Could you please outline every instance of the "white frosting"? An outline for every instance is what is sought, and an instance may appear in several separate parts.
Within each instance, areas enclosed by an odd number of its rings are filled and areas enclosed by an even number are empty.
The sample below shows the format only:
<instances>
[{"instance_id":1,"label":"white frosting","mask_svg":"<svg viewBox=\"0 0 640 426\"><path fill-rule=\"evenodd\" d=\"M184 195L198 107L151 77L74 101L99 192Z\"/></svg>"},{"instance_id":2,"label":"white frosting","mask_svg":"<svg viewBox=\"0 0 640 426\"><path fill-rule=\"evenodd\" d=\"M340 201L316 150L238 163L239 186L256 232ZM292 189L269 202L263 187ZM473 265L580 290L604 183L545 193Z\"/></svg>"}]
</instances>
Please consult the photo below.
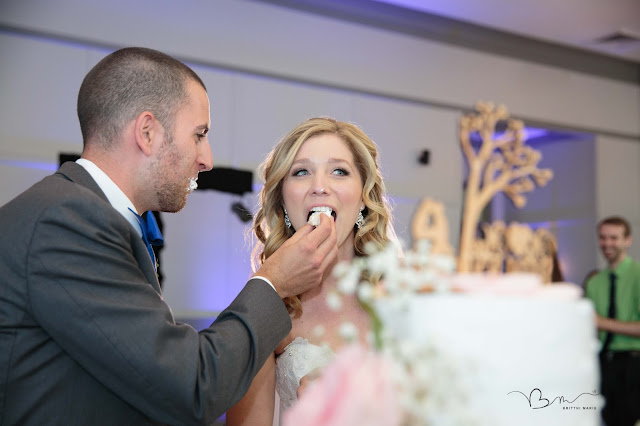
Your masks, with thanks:
<instances>
[{"instance_id":1,"label":"white frosting","mask_svg":"<svg viewBox=\"0 0 640 426\"><path fill-rule=\"evenodd\" d=\"M555 283L551 285L543 285L540 275L530 273L488 274L480 273L465 273L452 276L450 280L451 287L457 291L461 291L469 296L510 297L520 297L532 299L576 300L582 295L582 289L575 285L568 283Z\"/></svg>"},{"instance_id":2,"label":"white frosting","mask_svg":"<svg viewBox=\"0 0 640 426\"><path fill-rule=\"evenodd\" d=\"M189 187L187 188L187 192L192 192L196 190L198 186L197 182L197 178L189 178Z\"/></svg>"},{"instance_id":3,"label":"white frosting","mask_svg":"<svg viewBox=\"0 0 640 426\"><path fill-rule=\"evenodd\" d=\"M595 332L593 307L589 301L570 297L562 291L562 297L556 299L544 297L529 298L503 292L500 296L485 294L481 297L465 294L416 294L403 306L379 302L379 312L385 324L393 334L403 340L428 346L453 363L453 369L460 372L454 383L449 378L431 389L434 398L441 394L447 400L458 397L462 399L453 408L433 407L430 414L433 418L452 419L455 410L464 411L475 420L473 424L500 426L505 425L600 426L600 410L603 404L602 397L592 395L599 392L599 377L597 359L598 345ZM513 283L527 293L533 284L525 279L516 278ZM495 285L501 288L510 278L506 274ZM543 286L553 293L552 286ZM461 388L466 395L457 395ZM534 409L548 403L547 407ZM471 279L467 284L474 285Z\"/></svg>"}]
</instances>

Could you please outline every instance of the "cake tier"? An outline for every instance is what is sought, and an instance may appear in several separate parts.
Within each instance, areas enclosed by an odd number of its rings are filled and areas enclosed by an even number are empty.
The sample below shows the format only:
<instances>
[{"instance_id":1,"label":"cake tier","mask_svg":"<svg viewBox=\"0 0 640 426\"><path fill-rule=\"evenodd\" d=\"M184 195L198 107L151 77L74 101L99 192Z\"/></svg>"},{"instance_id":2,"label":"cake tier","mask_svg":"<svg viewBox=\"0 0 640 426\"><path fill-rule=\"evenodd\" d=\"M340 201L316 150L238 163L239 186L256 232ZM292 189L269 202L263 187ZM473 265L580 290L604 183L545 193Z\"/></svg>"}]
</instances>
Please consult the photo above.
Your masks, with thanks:
<instances>
[{"instance_id":1,"label":"cake tier","mask_svg":"<svg viewBox=\"0 0 640 426\"><path fill-rule=\"evenodd\" d=\"M417 294L403 307L387 303L380 303L379 312L387 329L402 341L415 343L438 355L438 363L446 367L433 373L433 395L444 394L447 407L436 404L431 409L436 418L452 418L446 411L457 411L472 419L474 424L498 426L526 425L598 426L600 422L599 412L603 402L599 394L599 379L593 309L591 303L583 299L554 299L488 295L481 292L476 294Z\"/></svg>"}]
</instances>

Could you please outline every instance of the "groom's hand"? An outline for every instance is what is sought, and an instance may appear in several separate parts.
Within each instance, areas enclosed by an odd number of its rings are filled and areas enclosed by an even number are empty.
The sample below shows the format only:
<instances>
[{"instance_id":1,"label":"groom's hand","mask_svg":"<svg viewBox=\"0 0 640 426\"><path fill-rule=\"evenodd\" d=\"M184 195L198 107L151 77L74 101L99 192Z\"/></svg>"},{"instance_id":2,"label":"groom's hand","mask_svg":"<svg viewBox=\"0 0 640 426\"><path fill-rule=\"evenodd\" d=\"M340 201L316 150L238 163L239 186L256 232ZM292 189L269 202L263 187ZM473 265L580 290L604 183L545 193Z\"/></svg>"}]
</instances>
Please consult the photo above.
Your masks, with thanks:
<instances>
[{"instance_id":1,"label":"groom's hand","mask_svg":"<svg viewBox=\"0 0 640 426\"><path fill-rule=\"evenodd\" d=\"M321 223L316 229L312 225L306 224L298 230L274 253L267 259L255 274L257 276L262 276L270 280L281 298L298 295L318 285L321 281L325 270L336 258L338 252L336 230L334 220L324 215L320 215Z\"/></svg>"}]
</instances>

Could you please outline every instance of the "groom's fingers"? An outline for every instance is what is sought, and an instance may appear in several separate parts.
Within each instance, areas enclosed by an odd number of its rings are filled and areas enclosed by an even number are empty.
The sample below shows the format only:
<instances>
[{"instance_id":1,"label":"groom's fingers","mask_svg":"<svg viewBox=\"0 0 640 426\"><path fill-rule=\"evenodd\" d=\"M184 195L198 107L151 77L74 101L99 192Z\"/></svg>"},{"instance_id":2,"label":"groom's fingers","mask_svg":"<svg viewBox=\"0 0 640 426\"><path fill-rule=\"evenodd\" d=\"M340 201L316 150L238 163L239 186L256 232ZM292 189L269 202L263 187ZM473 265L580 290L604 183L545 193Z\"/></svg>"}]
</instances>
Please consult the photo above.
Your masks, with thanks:
<instances>
[{"instance_id":1,"label":"groom's fingers","mask_svg":"<svg viewBox=\"0 0 640 426\"><path fill-rule=\"evenodd\" d=\"M337 240L335 232L335 224L332 218L330 218L323 214L324 215L320 215L320 225L315 227L307 223L293 234L283 245L291 245L296 244L304 240L303 244L308 244L312 250L321 249L324 254L330 250L325 248L326 245L335 245Z\"/></svg>"},{"instance_id":2,"label":"groom's fingers","mask_svg":"<svg viewBox=\"0 0 640 426\"><path fill-rule=\"evenodd\" d=\"M335 223L333 219L328 217L325 215L321 215L321 220L320 225L311 233L310 238L312 238L313 244L317 244L317 255L323 258L323 269L334 260L337 255L337 237Z\"/></svg>"},{"instance_id":3,"label":"groom's fingers","mask_svg":"<svg viewBox=\"0 0 640 426\"><path fill-rule=\"evenodd\" d=\"M320 224L316 227L307 224L293 235L290 240L300 232L299 241L302 246L301 252L306 252L310 268L318 270L318 279L320 279L326 267L334 260L337 255L337 237L335 223L333 219L323 214L320 217Z\"/></svg>"},{"instance_id":4,"label":"groom's fingers","mask_svg":"<svg viewBox=\"0 0 640 426\"><path fill-rule=\"evenodd\" d=\"M334 220L325 216L317 228L307 224L302 227L265 261L255 275L263 276L271 281L281 297L298 295L316 286L321 282L325 269L337 257L336 233Z\"/></svg>"}]
</instances>

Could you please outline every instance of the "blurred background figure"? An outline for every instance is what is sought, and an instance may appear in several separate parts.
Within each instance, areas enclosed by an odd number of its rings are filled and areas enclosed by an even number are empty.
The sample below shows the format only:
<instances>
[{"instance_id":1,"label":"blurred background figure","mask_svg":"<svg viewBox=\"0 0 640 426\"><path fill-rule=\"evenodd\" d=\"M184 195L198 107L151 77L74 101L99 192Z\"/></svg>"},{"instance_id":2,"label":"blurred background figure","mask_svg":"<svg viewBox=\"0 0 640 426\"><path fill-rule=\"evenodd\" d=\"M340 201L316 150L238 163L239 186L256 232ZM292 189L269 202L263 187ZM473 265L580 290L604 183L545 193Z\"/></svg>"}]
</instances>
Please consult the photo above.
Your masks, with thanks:
<instances>
[{"instance_id":1,"label":"blurred background figure","mask_svg":"<svg viewBox=\"0 0 640 426\"><path fill-rule=\"evenodd\" d=\"M627 252L632 243L631 228L627 220L621 217L614 216L603 219L598 225L599 246L608 266L597 273L587 281L586 296L594 302L597 316L596 321L602 346L600 355L601 375L601 391L606 400L606 404L603 410L603 418L607 426L635 425L640 418L640 341L640 264L629 257Z\"/></svg>"}]
</instances>

